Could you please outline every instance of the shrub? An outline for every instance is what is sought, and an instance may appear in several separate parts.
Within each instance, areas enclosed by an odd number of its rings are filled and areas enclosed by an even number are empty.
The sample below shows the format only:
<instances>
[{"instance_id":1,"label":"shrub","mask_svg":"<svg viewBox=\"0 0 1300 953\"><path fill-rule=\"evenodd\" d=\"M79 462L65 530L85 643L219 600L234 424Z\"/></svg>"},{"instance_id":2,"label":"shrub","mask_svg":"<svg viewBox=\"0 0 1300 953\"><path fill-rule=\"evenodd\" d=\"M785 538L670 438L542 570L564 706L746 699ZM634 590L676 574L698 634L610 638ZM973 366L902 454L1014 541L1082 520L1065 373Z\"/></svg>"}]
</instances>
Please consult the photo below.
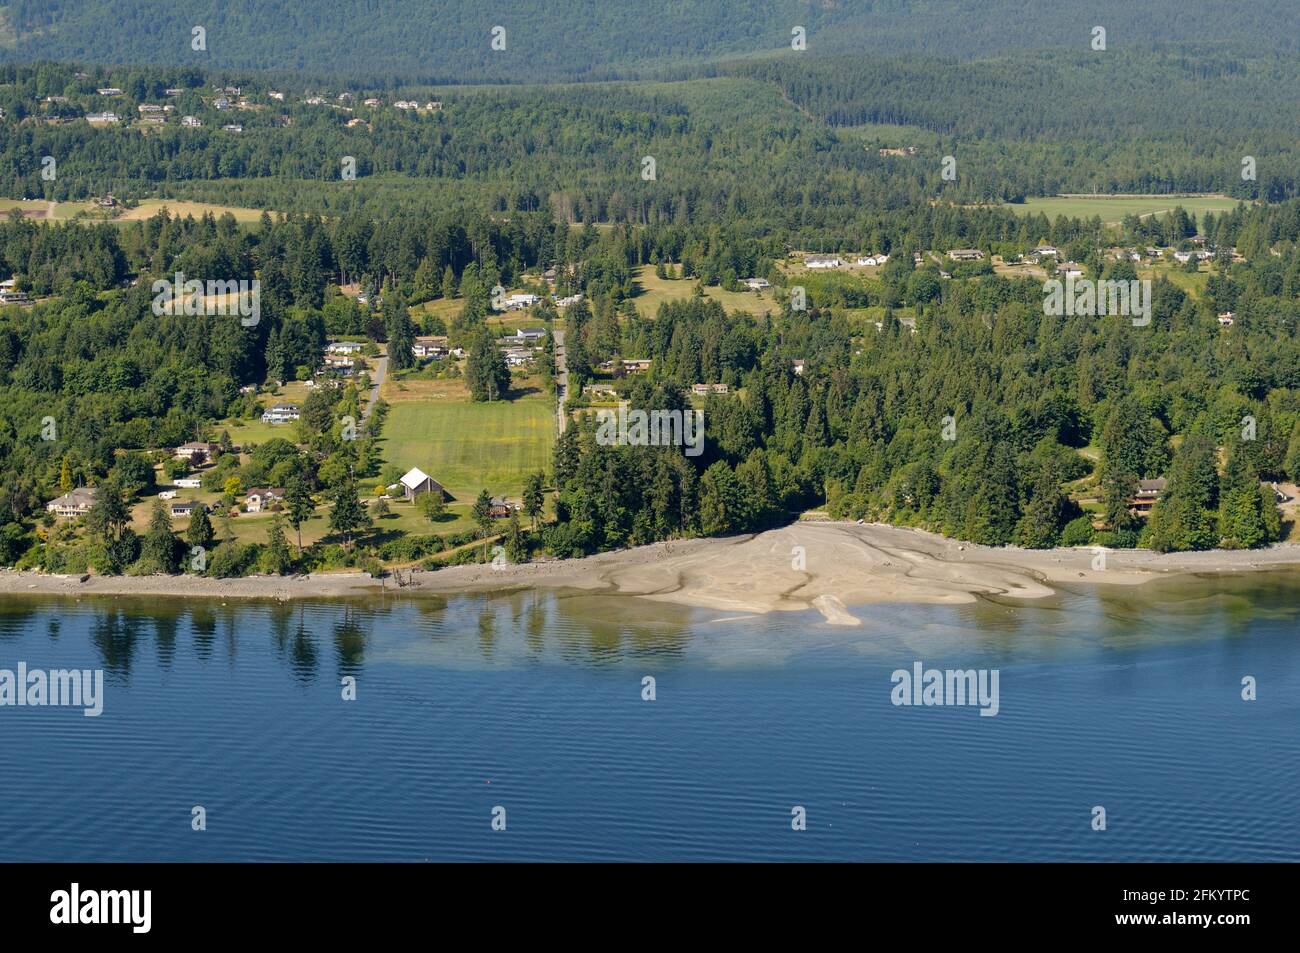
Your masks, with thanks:
<instances>
[{"instance_id":1,"label":"shrub","mask_svg":"<svg viewBox=\"0 0 1300 953\"><path fill-rule=\"evenodd\" d=\"M1084 546L1094 541L1094 531L1089 517L1082 516L1068 522L1061 532L1060 544L1065 547Z\"/></svg>"}]
</instances>

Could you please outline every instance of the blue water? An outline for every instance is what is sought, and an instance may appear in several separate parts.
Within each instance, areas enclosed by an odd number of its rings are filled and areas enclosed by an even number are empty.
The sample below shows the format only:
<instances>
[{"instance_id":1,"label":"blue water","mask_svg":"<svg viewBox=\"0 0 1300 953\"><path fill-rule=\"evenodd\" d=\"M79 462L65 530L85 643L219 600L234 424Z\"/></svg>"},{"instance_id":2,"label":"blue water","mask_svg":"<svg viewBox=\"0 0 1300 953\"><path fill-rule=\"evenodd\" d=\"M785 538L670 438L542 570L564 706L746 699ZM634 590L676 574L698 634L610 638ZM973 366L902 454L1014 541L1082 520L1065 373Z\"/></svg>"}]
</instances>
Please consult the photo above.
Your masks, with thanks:
<instances>
[{"instance_id":1,"label":"blue water","mask_svg":"<svg viewBox=\"0 0 1300 953\"><path fill-rule=\"evenodd\" d=\"M861 628L831 627L814 613L739 617L618 597L527 592L493 597L413 597L288 605L190 600L10 598L0 601L0 668L102 667L106 681L104 714L88 719L75 709L0 707L0 860L336 860L621 859L634 860L1300 860L1300 638L1297 576L1279 575L1068 591L1047 602L856 608ZM982 718L973 707L895 707L890 673L920 660L928 667L998 669L1001 713ZM1242 701L1241 678L1258 679L1258 700ZM342 700L340 679L357 678L357 700ZM207 831L190 830L194 805L207 812ZM790 829L795 805L806 808L807 830ZM1107 830L1091 830L1095 805L1107 809ZM656 701L641 700L645 675L656 678ZM495 806L506 808L506 830L490 827Z\"/></svg>"}]
</instances>

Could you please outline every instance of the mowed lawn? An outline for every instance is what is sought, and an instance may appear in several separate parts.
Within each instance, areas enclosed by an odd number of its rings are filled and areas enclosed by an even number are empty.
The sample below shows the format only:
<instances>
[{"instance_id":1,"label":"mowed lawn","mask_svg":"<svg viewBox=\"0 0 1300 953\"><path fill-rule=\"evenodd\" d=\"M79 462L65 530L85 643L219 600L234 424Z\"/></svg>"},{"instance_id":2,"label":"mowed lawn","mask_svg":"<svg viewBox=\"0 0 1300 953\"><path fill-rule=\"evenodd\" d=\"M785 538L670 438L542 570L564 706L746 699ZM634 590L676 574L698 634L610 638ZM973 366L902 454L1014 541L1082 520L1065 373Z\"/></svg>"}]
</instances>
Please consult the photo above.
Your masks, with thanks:
<instances>
[{"instance_id":1,"label":"mowed lawn","mask_svg":"<svg viewBox=\"0 0 1300 953\"><path fill-rule=\"evenodd\" d=\"M1220 195L1198 195L1186 196L1151 195L1147 196L1071 196L1029 197L1023 202L1006 206L1021 215L1043 213L1052 221L1059 215L1088 219L1098 215L1106 225L1120 224L1125 217L1131 214L1142 216L1167 213L1178 207L1199 218L1204 212L1211 211L1217 213L1234 209L1240 200Z\"/></svg>"},{"instance_id":2,"label":"mowed lawn","mask_svg":"<svg viewBox=\"0 0 1300 953\"><path fill-rule=\"evenodd\" d=\"M471 503L481 489L518 499L526 474L549 470L555 429L554 399L542 393L507 401L473 403L460 394L437 391L423 395L412 381L406 393L384 394L392 403L381 437L384 459L404 470L417 466L445 486L458 503Z\"/></svg>"}]
</instances>

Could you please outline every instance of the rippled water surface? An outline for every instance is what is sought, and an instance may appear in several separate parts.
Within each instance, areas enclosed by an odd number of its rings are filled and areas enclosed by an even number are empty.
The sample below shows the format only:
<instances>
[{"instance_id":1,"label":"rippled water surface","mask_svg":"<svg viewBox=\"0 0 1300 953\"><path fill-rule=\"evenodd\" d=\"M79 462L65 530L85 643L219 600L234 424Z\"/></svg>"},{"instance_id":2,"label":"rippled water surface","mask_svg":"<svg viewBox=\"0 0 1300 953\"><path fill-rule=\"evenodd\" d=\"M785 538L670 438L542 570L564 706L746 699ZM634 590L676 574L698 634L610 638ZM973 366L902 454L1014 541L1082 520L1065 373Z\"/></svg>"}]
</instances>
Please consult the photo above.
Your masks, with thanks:
<instances>
[{"instance_id":1,"label":"rippled water surface","mask_svg":"<svg viewBox=\"0 0 1300 953\"><path fill-rule=\"evenodd\" d=\"M615 597L560 593L283 604L187 600L8 598L0 601L0 668L103 668L104 713L89 719L74 709L0 707L0 860L649 859L1300 860L1300 582L1291 574L1083 590L1028 604L858 607L861 628L828 627L816 613L740 616ZM895 707L890 673L920 660L928 667L998 670L1000 712L983 718L974 707ZM190 830L194 805L207 811L207 831ZM1258 680L1258 701L1240 698L1245 676ZM807 830L791 830L792 807L806 808ZM1092 808L1107 811L1107 831L1091 830ZM357 678L357 700L341 699L344 677ZM656 701L642 700L643 677L655 678ZM506 831L490 827L496 806L506 808Z\"/></svg>"}]
</instances>

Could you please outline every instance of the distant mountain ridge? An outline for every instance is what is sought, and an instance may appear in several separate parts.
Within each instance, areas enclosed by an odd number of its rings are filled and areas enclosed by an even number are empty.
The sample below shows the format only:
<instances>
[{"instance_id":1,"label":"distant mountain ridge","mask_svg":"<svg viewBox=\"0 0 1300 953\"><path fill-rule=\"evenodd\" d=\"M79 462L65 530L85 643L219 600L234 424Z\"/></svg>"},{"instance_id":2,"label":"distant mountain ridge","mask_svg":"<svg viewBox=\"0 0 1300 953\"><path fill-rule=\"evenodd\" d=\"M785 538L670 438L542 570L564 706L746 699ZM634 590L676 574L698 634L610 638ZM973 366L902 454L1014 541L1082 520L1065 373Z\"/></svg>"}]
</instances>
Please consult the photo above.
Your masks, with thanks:
<instances>
[{"instance_id":1,"label":"distant mountain ridge","mask_svg":"<svg viewBox=\"0 0 1300 953\"><path fill-rule=\"evenodd\" d=\"M1141 49L1159 45L1221 43L1248 46L1256 52L1296 53L1300 40L1293 28L1295 0L1226 4L1216 0L1098 0L1084 9L1074 3L1057 10L1035 0L686 0L658 4L635 0L268 0L242 6L216 0L12 0L1 8L0 60L64 60L116 64L155 64L217 68L298 71L325 76L399 76L431 82L521 82L633 76L725 59L791 51L792 29L805 28L808 55L861 52L976 58L1012 49L1055 47L1089 50L1094 26L1105 26L1108 49ZM205 49L192 49L193 28L203 27Z\"/></svg>"}]
</instances>

